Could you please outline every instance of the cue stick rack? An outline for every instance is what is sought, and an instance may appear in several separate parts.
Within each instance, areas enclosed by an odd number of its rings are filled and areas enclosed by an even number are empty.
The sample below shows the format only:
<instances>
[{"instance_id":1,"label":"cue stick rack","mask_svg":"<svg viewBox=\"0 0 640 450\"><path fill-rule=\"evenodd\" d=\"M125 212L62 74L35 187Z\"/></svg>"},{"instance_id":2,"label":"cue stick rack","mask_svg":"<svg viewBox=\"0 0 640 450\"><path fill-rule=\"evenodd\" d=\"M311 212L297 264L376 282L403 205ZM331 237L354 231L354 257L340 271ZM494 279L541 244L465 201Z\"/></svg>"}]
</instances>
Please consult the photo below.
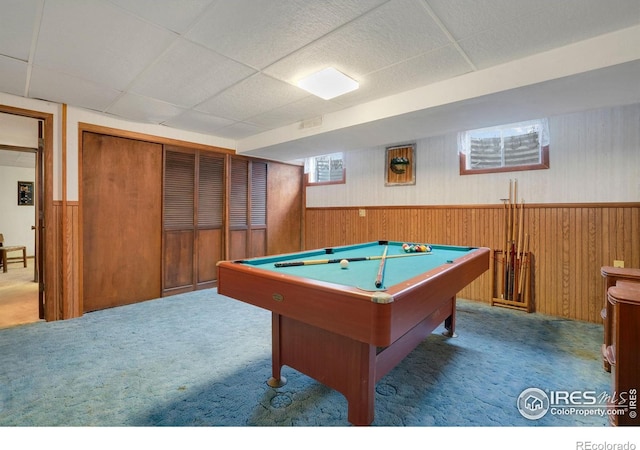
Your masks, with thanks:
<instances>
[{"instance_id":1,"label":"cue stick rack","mask_svg":"<svg viewBox=\"0 0 640 450\"><path fill-rule=\"evenodd\" d=\"M493 290L491 306L499 306L532 312L531 290L532 282L532 255L529 249L529 236L524 229L524 199L518 204L517 197L518 184L517 180L509 180L509 195L507 199L503 199L503 220L502 249L494 250Z\"/></svg>"}]
</instances>

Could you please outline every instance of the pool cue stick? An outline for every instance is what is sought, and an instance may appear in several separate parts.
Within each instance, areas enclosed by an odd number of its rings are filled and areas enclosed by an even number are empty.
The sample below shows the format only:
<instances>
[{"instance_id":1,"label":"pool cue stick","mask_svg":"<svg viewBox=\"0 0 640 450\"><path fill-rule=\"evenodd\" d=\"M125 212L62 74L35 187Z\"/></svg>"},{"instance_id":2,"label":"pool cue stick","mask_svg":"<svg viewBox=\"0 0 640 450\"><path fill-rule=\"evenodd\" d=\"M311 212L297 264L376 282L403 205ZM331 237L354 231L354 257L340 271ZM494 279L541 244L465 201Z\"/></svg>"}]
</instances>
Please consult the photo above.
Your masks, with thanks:
<instances>
[{"instance_id":1,"label":"pool cue stick","mask_svg":"<svg viewBox=\"0 0 640 450\"><path fill-rule=\"evenodd\" d=\"M514 249L515 235L515 231L517 227L516 221L517 217L516 213L517 203L517 179L513 179L513 191L510 211L511 217L511 221L509 241L508 248L509 246L509 289L508 298L513 301L514 289L514 281L515 253Z\"/></svg>"},{"instance_id":2,"label":"pool cue stick","mask_svg":"<svg viewBox=\"0 0 640 450\"><path fill-rule=\"evenodd\" d=\"M343 260L350 262L374 260L382 259L382 256L378 255L376 256L371 256L347 258L330 259L312 260L305 260L275 263L274 264L275 267L284 267L301 266L312 265L327 264L338 263ZM390 255L386 256L387 259L429 255L434 254L431 252L417 252L408 254Z\"/></svg>"},{"instance_id":3,"label":"pool cue stick","mask_svg":"<svg viewBox=\"0 0 640 450\"><path fill-rule=\"evenodd\" d=\"M523 233L523 216L524 200L522 200L520 208L519 218L518 221L517 244L514 263L514 291L516 291L515 285L519 285L519 277L521 273L521 269L522 261L521 257ZM518 299L517 295L514 295L514 299L517 300Z\"/></svg>"},{"instance_id":4,"label":"pool cue stick","mask_svg":"<svg viewBox=\"0 0 640 450\"><path fill-rule=\"evenodd\" d=\"M519 219L518 226L519 224L518 235L517 253L516 255L519 259L520 257L520 253L522 249L523 239L524 224L523 220L524 208L524 199L522 199L521 201L520 208Z\"/></svg>"},{"instance_id":5,"label":"pool cue stick","mask_svg":"<svg viewBox=\"0 0 640 450\"><path fill-rule=\"evenodd\" d=\"M386 256L388 249L388 245L386 245L382 256L380 259L380 263L375 281L375 286L378 288L382 287L383 283L384 272L386 261Z\"/></svg>"},{"instance_id":6,"label":"pool cue stick","mask_svg":"<svg viewBox=\"0 0 640 450\"><path fill-rule=\"evenodd\" d=\"M505 269L505 299L510 299L510 280L511 276L510 267L511 265L510 238L512 234L512 227L513 229L512 220L513 184L513 180L509 179L509 193L508 216L508 226L506 235L505 246L505 256L506 260Z\"/></svg>"},{"instance_id":7,"label":"pool cue stick","mask_svg":"<svg viewBox=\"0 0 640 450\"><path fill-rule=\"evenodd\" d=\"M501 270L502 280L500 280L500 298L505 298L505 279L504 281L505 273L506 255L507 233L508 212L507 205L507 198L501 199L503 202L503 234L504 240L503 244L501 265L503 266L503 269Z\"/></svg>"},{"instance_id":8,"label":"pool cue stick","mask_svg":"<svg viewBox=\"0 0 640 450\"><path fill-rule=\"evenodd\" d=\"M523 255L521 264L520 269L520 273L518 289L518 298L519 300L523 293L524 278L525 279L527 273L524 269L525 265L528 265L528 257L527 255L529 243L529 235L525 233L524 242Z\"/></svg>"},{"instance_id":9,"label":"pool cue stick","mask_svg":"<svg viewBox=\"0 0 640 450\"><path fill-rule=\"evenodd\" d=\"M512 214L513 214L512 230L511 239L514 243L516 238L515 234L517 229L517 195L517 179L514 179L513 208Z\"/></svg>"},{"instance_id":10,"label":"pool cue stick","mask_svg":"<svg viewBox=\"0 0 640 450\"><path fill-rule=\"evenodd\" d=\"M506 216L506 221L504 243L504 298L507 299L508 293L508 264L509 260L508 255L508 241L510 233L510 221L511 215L510 211L511 207L512 183L512 180L510 178L509 183L509 191L507 207Z\"/></svg>"}]
</instances>

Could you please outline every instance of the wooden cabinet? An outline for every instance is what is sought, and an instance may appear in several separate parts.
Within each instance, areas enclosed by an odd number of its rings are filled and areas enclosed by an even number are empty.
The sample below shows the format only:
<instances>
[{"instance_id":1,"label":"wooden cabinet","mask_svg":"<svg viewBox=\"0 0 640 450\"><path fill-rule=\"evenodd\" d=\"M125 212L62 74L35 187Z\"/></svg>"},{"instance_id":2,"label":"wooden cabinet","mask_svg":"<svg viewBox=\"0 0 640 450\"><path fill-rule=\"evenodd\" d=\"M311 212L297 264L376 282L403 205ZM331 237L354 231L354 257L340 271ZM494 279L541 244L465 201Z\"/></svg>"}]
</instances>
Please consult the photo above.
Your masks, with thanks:
<instances>
[{"instance_id":1,"label":"wooden cabinet","mask_svg":"<svg viewBox=\"0 0 640 450\"><path fill-rule=\"evenodd\" d=\"M640 425L638 398L638 391L640 387L640 336L640 284L622 280L608 290L608 301L611 306L611 344L603 348L604 355L611 367L612 385L612 392L615 393L612 406L616 410L616 414L610 414L612 425L636 426Z\"/></svg>"},{"instance_id":2,"label":"wooden cabinet","mask_svg":"<svg viewBox=\"0 0 640 450\"><path fill-rule=\"evenodd\" d=\"M80 210L82 237L80 261L82 270L80 283L82 312L97 310L199 289L215 287L217 283L217 263L224 259L237 259L302 250L303 190L303 167L236 155L229 151L197 145L191 147L174 142L150 142L150 136L137 137L129 133L119 136L83 131L81 153L81 193Z\"/></svg>"},{"instance_id":3,"label":"wooden cabinet","mask_svg":"<svg viewBox=\"0 0 640 450\"><path fill-rule=\"evenodd\" d=\"M303 167L243 157L199 151L187 148L165 146L163 205L163 295L217 286L217 262L223 259L240 259L301 250L303 196L302 191Z\"/></svg>"},{"instance_id":4,"label":"wooden cabinet","mask_svg":"<svg viewBox=\"0 0 640 450\"><path fill-rule=\"evenodd\" d=\"M215 286L217 279L216 263L223 258L224 242L223 235L224 217L225 155L210 153L184 148L165 146L164 153L163 214L163 294L177 293Z\"/></svg>"},{"instance_id":5,"label":"wooden cabinet","mask_svg":"<svg viewBox=\"0 0 640 450\"><path fill-rule=\"evenodd\" d=\"M603 348L605 349L611 345L612 339L612 305L608 300L608 292L610 288L614 286L620 281L629 281L640 282L640 269L634 268L622 268L610 266L603 266L600 270L605 282L604 291L604 306L601 311L601 315L604 325L604 331ZM608 372L612 371L610 365L606 357L603 357L603 367Z\"/></svg>"}]
</instances>

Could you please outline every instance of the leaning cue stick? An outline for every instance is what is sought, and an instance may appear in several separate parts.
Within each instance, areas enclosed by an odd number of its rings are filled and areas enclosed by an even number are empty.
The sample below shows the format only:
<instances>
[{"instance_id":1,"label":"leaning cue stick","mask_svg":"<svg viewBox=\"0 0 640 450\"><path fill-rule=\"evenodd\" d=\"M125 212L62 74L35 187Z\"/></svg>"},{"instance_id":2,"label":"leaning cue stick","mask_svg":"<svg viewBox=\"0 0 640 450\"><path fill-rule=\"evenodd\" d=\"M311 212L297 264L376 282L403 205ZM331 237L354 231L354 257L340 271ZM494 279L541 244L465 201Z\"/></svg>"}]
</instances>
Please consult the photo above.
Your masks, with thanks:
<instances>
[{"instance_id":1,"label":"leaning cue stick","mask_svg":"<svg viewBox=\"0 0 640 450\"><path fill-rule=\"evenodd\" d=\"M528 265L528 259L527 255L529 244L529 235L525 233L524 241L523 256L520 268L520 273L518 291L518 300L522 296L523 292L524 279L527 273L524 269L525 265Z\"/></svg>"},{"instance_id":2,"label":"leaning cue stick","mask_svg":"<svg viewBox=\"0 0 640 450\"><path fill-rule=\"evenodd\" d=\"M516 290L517 259L516 247L518 238L517 234L518 228L517 206L518 186L518 180L514 179L513 199L512 208L512 222L510 242L509 250L510 254L510 266L509 264L510 273L509 284L510 288L509 299L513 300L515 298Z\"/></svg>"},{"instance_id":3,"label":"leaning cue stick","mask_svg":"<svg viewBox=\"0 0 640 450\"><path fill-rule=\"evenodd\" d=\"M524 203L524 199L522 199L521 202L519 218L518 240L516 241L518 242L517 247L517 251L516 255L518 259L520 258L520 254L522 249L523 230L523 221Z\"/></svg>"},{"instance_id":4,"label":"leaning cue stick","mask_svg":"<svg viewBox=\"0 0 640 450\"><path fill-rule=\"evenodd\" d=\"M511 239L514 243L515 245L516 239L516 232L518 228L517 217L517 202L518 180L514 178L514 184L513 207L513 212L512 210L513 215L512 230Z\"/></svg>"},{"instance_id":5,"label":"leaning cue stick","mask_svg":"<svg viewBox=\"0 0 640 450\"><path fill-rule=\"evenodd\" d=\"M388 244L385 248L384 251L380 260L380 263L375 281L375 287L377 288L381 288L383 284L384 271L385 267L388 248Z\"/></svg>"},{"instance_id":6,"label":"leaning cue stick","mask_svg":"<svg viewBox=\"0 0 640 450\"><path fill-rule=\"evenodd\" d=\"M503 252L502 260L501 262L503 266L502 274L503 280L501 280L501 287L500 294L501 298L505 298L505 294L504 271L504 267L506 263L506 245L507 239L506 235L507 231L508 213L507 206L507 199L503 199L503 211L504 215L503 220L503 234L504 240L502 254Z\"/></svg>"},{"instance_id":7,"label":"leaning cue stick","mask_svg":"<svg viewBox=\"0 0 640 450\"><path fill-rule=\"evenodd\" d=\"M284 262L274 263L274 267L284 267L301 266L312 265L327 264L338 263L344 260L351 262L359 261L378 260L382 258L381 254L376 256L371 256L347 258L312 260L307 260ZM407 254L391 255L386 256L387 259L392 258L398 258L420 256L429 255L434 254L431 252L419 252Z\"/></svg>"},{"instance_id":8,"label":"leaning cue stick","mask_svg":"<svg viewBox=\"0 0 640 450\"><path fill-rule=\"evenodd\" d=\"M514 284L519 284L519 278L515 276L520 274L518 273L521 272L520 267L522 263L522 258L521 251L522 253L523 225L523 218L524 204L524 200L521 201L518 223L517 244L515 258L515 264ZM514 285L514 292L516 289ZM517 297L514 298L517 300Z\"/></svg>"},{"instance_id":9,"label":"leaning cue stick","mask_svg":"<svg viewBox=\"0 0 640 450\"><path fill-rule=\"evenodd\" d=\"M505 286L505 299L510 299L510 266L511 260L510 243L510 239L512 232L512 202L513 186L513 182L510 178L509 183L509 187L508 212L507 214L508 218L507 222L508 224L505 235L505 278L504 282Z\"/></svg>"}]
</instances>

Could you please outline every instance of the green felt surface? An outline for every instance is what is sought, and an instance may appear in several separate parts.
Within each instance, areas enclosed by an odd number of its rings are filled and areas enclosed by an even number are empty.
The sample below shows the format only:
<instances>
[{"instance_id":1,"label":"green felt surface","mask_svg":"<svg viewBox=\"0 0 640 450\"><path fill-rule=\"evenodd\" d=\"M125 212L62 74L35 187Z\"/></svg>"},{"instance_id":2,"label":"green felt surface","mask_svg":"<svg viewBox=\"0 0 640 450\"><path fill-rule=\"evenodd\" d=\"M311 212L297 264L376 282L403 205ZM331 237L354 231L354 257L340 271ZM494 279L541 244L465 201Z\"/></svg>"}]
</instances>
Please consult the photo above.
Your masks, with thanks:
<instances>
[{"instance_id":1,"label":"green felt surface","mask_svg":"<svg viewBox=\"0 0 640 450\"><path fill-rule=\"evenodd\" d=\"M413 255L407 257L386 259L383 286L379 289L375 287L375 280L381 260L355 261L349 263L348 268L342 269L339 263L321 264L285 267L275 267L276 262L351 258L367 256L379 256L383 254L385 246L376 242L333 248L333 254L327 254L324 250L304 252L278 256L252 259L244 262L260 268L302 277L349 286L353 286L366 290L382 290L457 259L477 249L466 247L432 245L432 252L428 254L420 253L405 253L402 247L402 242L389 241L387 256L398 255Z\"/></svg>"}]
</instances>

